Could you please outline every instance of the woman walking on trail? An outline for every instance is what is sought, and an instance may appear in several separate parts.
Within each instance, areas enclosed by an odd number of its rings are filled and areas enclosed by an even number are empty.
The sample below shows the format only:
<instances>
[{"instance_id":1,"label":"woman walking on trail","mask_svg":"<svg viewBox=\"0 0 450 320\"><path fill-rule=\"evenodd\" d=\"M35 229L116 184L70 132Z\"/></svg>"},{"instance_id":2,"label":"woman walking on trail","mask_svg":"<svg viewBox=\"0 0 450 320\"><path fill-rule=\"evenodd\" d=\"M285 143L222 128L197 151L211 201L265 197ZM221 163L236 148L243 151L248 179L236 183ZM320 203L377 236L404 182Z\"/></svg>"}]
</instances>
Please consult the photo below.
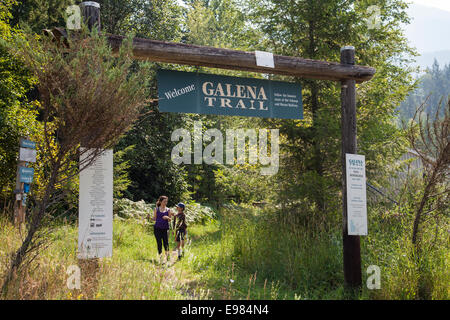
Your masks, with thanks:
<instances>
[{"instance_id":1,"label":"woman walking on trail","mask_svg":"<svg viewBox=\"0 0 450 320\"><path fill-rule=\"evenodd\" d=\"M155 237L157 242L158 252L160 258L160 262L162 265L162 243L164 246L166 257L166 261L169 262L169 249L168 238L169 222L173 215L171 210L167 207L168 197L166 196L160 196L156 204L156 207L154 211L153 220L155 220L154 231Z\"/></svg>"},{"instance_id":2,"label":"woman walking on trail","mask_svg":"<svg viewBox=\"0 0 450 320\"><path fill-rule=\"evenodd\" d=\"M177 243L178 259L181 259L182 253L182 251L184 247L184 242L186 234L186 231L187 227L185 219L186 217L184 212L185 206L182 202L177 205L177 212L174 217L173 222L173 226L175 238L175 240Z\"/></svg>"}]
</instances>

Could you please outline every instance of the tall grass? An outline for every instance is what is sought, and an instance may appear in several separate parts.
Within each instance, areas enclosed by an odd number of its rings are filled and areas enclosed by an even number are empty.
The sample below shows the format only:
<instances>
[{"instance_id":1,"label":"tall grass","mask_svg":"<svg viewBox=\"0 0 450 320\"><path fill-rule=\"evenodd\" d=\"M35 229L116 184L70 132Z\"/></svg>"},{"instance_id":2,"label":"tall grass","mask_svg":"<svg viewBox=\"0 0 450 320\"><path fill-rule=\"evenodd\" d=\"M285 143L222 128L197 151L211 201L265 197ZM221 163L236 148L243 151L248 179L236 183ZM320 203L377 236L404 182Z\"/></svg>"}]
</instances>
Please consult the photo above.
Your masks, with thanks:
<instances>
[{"instance_id":1,"label":"tall grass","mask_svg":"<svg viewBox=\"0 0 450 320\"><path fill-rule=\"evenodd\" d=\"M397 211L389 212L382 206L369 208L369 236L361 236L361 247L363 287L359 293L349 293L344 290L341 223L334 227L318 226L311 221L302 223L292 216L276 214L272 209L263 211L247 207L225 209L221 211L221 217L214 230L210 231L209 236L204 237L191 248L189 265L195 272L200 274L206 286L218 289L214 297L219 298L284 299L449 299L449 256L448 227L441 225L437 234L435 225L426 226L425 249L418 255L409 238L411 225L411 220L406 216L400 219ZM369 275L366 271L370 265L378 265L381 270L381 288L370 290L365 286Z\"/></svg>"},{"instance_id":2,"label":"tall grass","mask_svg":"<svg viewBox=\"0 0 450 320\"><path fill-rule=\"evenodd\" d=\"M37 259L27 268L19 274L10 286L8 292L7 299L183 299L182 289L178 278L182 276L179 271L160 267L157 262L157 252L153 233L144 226L133 221L114 221L113 257L101 259L97 270L95 284L83 281L80 290L72 290L67 287L67 280L70 275L66 273L70 265L81 265L76 255L77 249L77 225L61 223L54 234L49 248L41 253ZM0 274L3 275L8 263L8 254L20 245L20 238L17 233L17 229L6 219L0 219ZM89 274L83 274L83 268L81 278L89 278Z\"/></svg>"},{"instance_id":3,"label":"tall grass","mask_svg":"<svg viewBox=\"0 0 450 320\"><path fill-rule=\"evenodd\" d=\"M289 287L305 296L326 284L330 291L334 290L342 280L340 255L335 255L339 249L340 243L334 240L333 235L321 233L308 232L301 227L296 227L284 220L277 220L276 216L271 216L267 219L260 219L250 216L246 219L240 216L227 216L229 223L228 232L235 242L234 252L239 258L239 262L244 268L257 270L261 276L272 280L276 279L281 281ZM232 229L237 230L232 233Z\"/></svg>"},{"instance_id":4,"label":"tall grass","mask_svg":"<svg viewBox=\"0 0 450 320\"><path fill-rule=\"evenodd\" d=\"M423 249L420 253L412 245L409 237L411 228L411 217L399 215L395 208L389 211L382 207L369 208L369 236L361 236L361 245L363 288L357 295L348 296L343 286L342 236L340 223L318 224L295 215L280 214L271 207L265 210L242 206L222 209L217 219L201 224L190 224L188 228L188 242L185 247L184 258L163 269L158 263L156 245L151 227L136 219L114 220L113 247L113 257L101 259L94 274L82 267L82 277L96 281L84 281L80 290L70 290L66 284L68 277L67 270L69 266L81 264L76 258L77 246L77 224L61 222L57 224L52 236L50 247L14 280L8 293L7 299L348 299L449 299L449 225L443 225L437 229L435 224L424 225ZM11 252L20 244L21 239L16 228L6 219L0 219L0 274L4 273ZM366 270L369 265L378 265L381 270L381 290L368 290L365 285L367 277ZM173 249L175 244L171 234L169 247Z\"/></svg>"},{"instance_id":5,"label":"tall grass","mask_svg":"<svg viewBox=\"0 0 450 320\"><path fill-rule=\"evenodd\" d=\"M183 263L201 278L204 285L215 289L210 294L211 298L225 299L232 298L243 299L336 299L342 296L342 248L337 233L308 232L304 227L295 227L295 223L288 219L281 219L271 210L262 211L251 207L223 209L218 222L203 227L197 226L191 229L192 244L187 253L187 259Z\"/></svg>"},{"instance_id":6,"label":"tall grass","mask_svg":"<svg viewBox=\"0 0 450 320\"><path fill-rule=\"evenodd\" d=\"M369 235L362 241L363 264L366 268L370 264L378 265L381 270L381 290L370 291L370 297L376 299L450 299L450 271L448 267L450 265L449 234L450 226L447 219L434 223L424 223L423 228L423 238L419 249L413 245L410 237L412 228L412 217L405 214L399 214L399 208L388 210L382 207L372 209L369 218Z\"/></svg>"}]
</instances>

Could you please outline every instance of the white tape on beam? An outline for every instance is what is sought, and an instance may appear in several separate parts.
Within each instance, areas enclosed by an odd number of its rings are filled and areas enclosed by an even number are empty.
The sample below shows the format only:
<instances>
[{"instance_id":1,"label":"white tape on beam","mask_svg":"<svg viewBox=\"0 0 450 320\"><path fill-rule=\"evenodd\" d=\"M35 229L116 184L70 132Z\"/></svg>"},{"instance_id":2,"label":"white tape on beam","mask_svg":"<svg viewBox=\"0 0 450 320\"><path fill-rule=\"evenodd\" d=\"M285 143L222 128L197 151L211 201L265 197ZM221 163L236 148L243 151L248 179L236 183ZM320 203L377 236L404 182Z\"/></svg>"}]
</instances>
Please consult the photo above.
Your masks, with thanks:
<instances>
[{"instance_id":1,"label":"white tape on beam","mask_svg":"<svg viewBox=\"0 0 450 320\"><path fill-rule=\"evenodd\" d=\"M267 67L272 68L274 68L274 61L273 54L269 52L259 51L255 51L256 63L257 66Z\"/></svg>"},{"instance_id":2,"label":"white tape on beam","mask_svg":"<svg viewBox=\"0 0 450 320\"><path fill-rule=\"evenodd\" d=\"M92 6L98 8L100 8L100 4L96 2L90 1L87 1L83 2L79 5L87 7L88 6Z\"/></svg>"}]
</instances>

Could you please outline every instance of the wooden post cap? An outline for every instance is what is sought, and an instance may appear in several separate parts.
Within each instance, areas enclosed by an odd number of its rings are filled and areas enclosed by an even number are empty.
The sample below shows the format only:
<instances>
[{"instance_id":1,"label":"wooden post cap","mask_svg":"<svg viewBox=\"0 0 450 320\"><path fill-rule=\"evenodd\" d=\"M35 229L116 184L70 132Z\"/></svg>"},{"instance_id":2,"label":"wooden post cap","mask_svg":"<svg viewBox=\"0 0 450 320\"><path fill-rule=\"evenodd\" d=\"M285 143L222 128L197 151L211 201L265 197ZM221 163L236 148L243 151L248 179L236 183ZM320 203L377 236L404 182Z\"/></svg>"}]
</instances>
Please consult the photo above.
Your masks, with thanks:
<instances>
[{"instance_id":1,"label":"wooden post cap","mask_svg":"<svg viewBox=\"0 0 450 320\"><path fill-rule=\"evenodd\" d=\"M85 7L90 6L95 7L99 9L100 9L100 4L96 2L92 1L84 1L86 2L82 2L80 5Z\"/></svg>"},{"instance_id":2,"label":"wooden post cap","mask_svg":"<svg viewBox=\"0 0 450 320\"><path fill-rule=\"evenodd\" d=\"M345 46L340 49L341 52L345 50L353 50L354 52L355 48L354 46Z\"/></svg>"},{"instance_id":3,"label":"wooden post cap","mask_svg":"<svg viewBox=\"0 0 450 320\"><path fill-rule=\"evenodd\" d=\"M355 63L355 47L351 46L345 46L340 49L341 61L342 64L349 64L354 65Z\"/></svg>"},{"instance_id":4,"label":"wooden post cap","mask_svg":"<svg viewBox=\"0 0 450 320\"><path fill-rule=\"evenodd\" d=\"M80 6L83 18L89 29L90 31L94 26L99 32L101 31L100 14L100 4L96 2L92 1L85 1L80 4Z\"/></svg>"}]
</instances>

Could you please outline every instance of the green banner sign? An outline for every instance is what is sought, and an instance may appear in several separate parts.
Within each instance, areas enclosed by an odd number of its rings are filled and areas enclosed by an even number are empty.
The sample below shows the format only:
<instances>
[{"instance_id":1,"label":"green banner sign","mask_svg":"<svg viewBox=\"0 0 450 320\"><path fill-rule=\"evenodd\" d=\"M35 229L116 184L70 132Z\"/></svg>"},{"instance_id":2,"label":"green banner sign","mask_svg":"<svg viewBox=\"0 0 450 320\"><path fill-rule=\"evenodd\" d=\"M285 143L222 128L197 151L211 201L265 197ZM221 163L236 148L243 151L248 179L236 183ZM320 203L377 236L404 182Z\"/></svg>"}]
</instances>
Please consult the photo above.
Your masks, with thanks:
<instances>
[{"instance_id":1,"label":"green banner sign","mask_svg":"<svg viewBox=\"0 0 450 320\"><path fill-rule=\"evenodd\" d=\"M303 119L303 112L301 88L301 84L250 78L244 78L207 74L165 70L158 70L157 76L159 101L159 111L164 112L173 112L238 116L260 117L266 118Z\"/></svg>"}]
</instances>

